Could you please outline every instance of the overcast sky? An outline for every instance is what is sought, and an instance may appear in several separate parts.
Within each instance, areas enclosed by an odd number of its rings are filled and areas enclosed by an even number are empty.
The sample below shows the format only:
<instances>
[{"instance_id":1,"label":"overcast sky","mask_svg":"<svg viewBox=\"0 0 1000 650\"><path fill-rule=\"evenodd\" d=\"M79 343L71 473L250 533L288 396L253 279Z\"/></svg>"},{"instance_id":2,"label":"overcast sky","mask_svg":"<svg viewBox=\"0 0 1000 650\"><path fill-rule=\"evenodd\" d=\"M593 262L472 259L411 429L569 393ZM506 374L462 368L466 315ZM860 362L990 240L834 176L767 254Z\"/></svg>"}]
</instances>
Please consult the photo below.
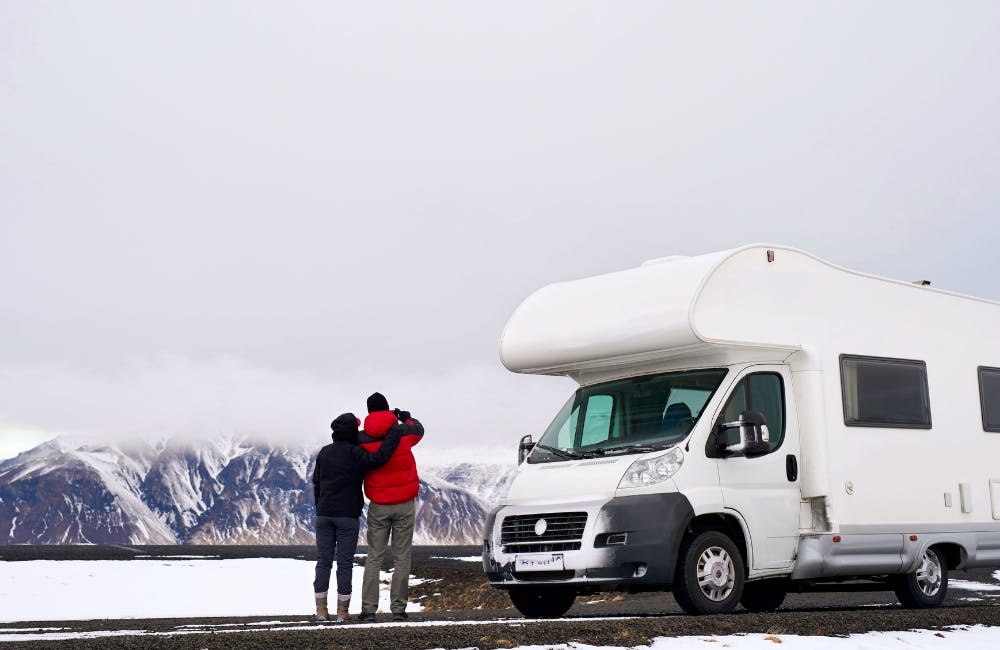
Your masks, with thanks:
<instances>
[{"instance_id":1,"label":"overcast sky","mask_svg":"<svg viewBox=\"0 0 1000 650\"><path fill-rule=\"evenodd\" d=\"M567 380L510 375L498 363L497 342L507 318L523 297L544 284L638 265L649 258L714 251L760 240L800 247L844 266L906 280L930 278L935 286L1000 300L1000 4L993 2L668 3L664 2L343 3L327 2L52 2L5 0L0 15L0 456L58 432L109 435L249 433L326 439L329 420L339 412L364 409L364 396L378 389L425 421L430 445L502 443L543 428L573 387Z\"/></svg>"}]
</instances>

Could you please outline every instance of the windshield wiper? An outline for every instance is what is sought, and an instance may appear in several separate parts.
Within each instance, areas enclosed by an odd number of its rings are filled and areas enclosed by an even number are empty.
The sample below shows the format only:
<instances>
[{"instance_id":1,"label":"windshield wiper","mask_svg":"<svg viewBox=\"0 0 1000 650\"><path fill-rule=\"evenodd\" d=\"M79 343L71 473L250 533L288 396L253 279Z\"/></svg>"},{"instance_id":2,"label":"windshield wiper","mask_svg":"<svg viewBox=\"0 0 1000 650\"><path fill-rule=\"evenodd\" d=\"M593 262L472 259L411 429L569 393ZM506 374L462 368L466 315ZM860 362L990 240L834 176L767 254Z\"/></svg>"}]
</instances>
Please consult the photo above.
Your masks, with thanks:
<instances>
[{"instance_id":1,"label":"windshield wiper","mask_svg":"<svg viewBox=\"0 0 1000 650\"><path fill-rule=\"evenodd\" d=\"M567 450L565 450L539 443L534 446L560 457L570 459L581 459L586 457L586 456Z\"/></svg>"},{"instance_id":2,"label":"windshield wiper","mask_svg":"<svg viewBox=\"0 0 1000 650\"><path fill-rule=\"evenodd\" d=\"M594 450L594 453L599 453L602 455L613 455L633 453L646 453L660 450L668 448L669 446L664 447L634 444L635 445L630 445Z\"/></svg>"}]
</instances>

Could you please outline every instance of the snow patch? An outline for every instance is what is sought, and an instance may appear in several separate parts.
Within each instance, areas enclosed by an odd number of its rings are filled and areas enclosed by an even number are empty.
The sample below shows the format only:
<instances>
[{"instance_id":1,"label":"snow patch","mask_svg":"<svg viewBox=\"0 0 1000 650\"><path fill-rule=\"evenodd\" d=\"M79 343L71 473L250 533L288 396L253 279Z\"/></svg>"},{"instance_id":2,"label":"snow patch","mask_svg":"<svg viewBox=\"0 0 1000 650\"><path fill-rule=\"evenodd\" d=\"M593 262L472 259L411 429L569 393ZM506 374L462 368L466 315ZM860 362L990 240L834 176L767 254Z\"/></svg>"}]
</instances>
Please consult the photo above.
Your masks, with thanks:
<instances>
[{"instance_id":1,"label":"snow patch","mask_svg":"<svg viewBox=\"0 0 1000 650\"><path fill-rule=\"evenodd\" d=\"M1000 585L966 580L953 579L948 581L948 586L952 588L985 592L992 591L1000 591Z\"/></svg>"},{"instance_id":2,"label":"snow patch","mask_svg":"<svg viewBox=\"0 0 1000 650\"><path fill-rule=\"evenodd\" d=\"M734 648L738 650L773 650L778 643L792 650L898 650L943 650L960 645L965 650L993 650L1000 645L1000 627L972 626L957 626L940 631L926 630L875 632L838 637L756 634L711 636L658 637L648 645L630 647L636 650L710 650L716 648ZM264 627L253 629L221 629L215 626L207 626L201 630L187 629L168 632L148 632L141 630L128 630L30 634L0 634L0 641L49 641L135 635L148 636L176 636L209 632L220 633L243 633L259 631L384 628L391 627L426 627L464 625L482 625L485 621L425 621L398 623L305 625L295 627ZM596 646L578 643L519 646L513 650L618 650L629 646ZM516 627L546 623L549 619L526 621L499 619ZM579 618L574 621L614 621L631 619L635 617Z\"/></svg>"},{"instance_id":3,"label":"snow patch","mask_svg":"<svg viewBox=\"0 0 1000 650\"><path fill-rule=\"evenodd\" d=\"M0 623L51 619L54 611L64 620L296 615L308 615L316 612L312 585L316 563L310 561L278 558L252 558L254 559L133 561L121 560L4 562L0 578ZM354 587L349 609L350 613L360 613L363 567L354 567L352 583ZM389 612L389 572L380 572L379 610ZM407 612L417 612L423 609L418 603L408 603ZM410 586L424 581L410 576Z\"/></svg>"},{"instance_id":4,"label":"snow patch","mask_svg":"<svg viewBox=\"0 0 1000 650\"><path fill-rule=\"evenodd\" d=\"M715 648L732 648L738 650L774 650L778 646L792 650L890 650L946 650L960 645L964 650L993 650L1000 646L1000 628L976 625L971 627L956 627L942 631L922 630L891 632L872 632L841 637L754 634L719 636L662 637L654 639L650 645L634 647L644 650L711 650ZM626 646L595 646L579 643L520 646L512 650L612 650Z\"/></svg>"},{"instance_id":5,"label":"snow patch","mask_svg":"<svg viewBox=\"0 0 1000 650\"><path fill-rule=\"evenodd\" d=\"M68 632L25 634L21 633L17 634L4 634L0 633L0 642L46 641L80 640L107 637L144 635L146 630L109 630L107 631Z\"/></svg>"},{"instance_id":6,"label":"snow patch","mask_svg":"<svg viewBox=\"0 0 1000 650\"><path fill-rule=\"evenodd\" d=\"M246 629L221 629L227 626L202 626L201 630L193 626L177 626L173 631L163 632L154 632L143 630L115 630L59 633L47 634L20 634L0 635L0 641L51 641L96 638L111 636L178 636L209 633L219 634L270 631L286 631L375 628L398 627L435 627L460 625L464 626L481 625L485 622L480 620L468 621L447 621L438 620L414 622L385 622L356 624L344 623L333 623L313 624L306 622L295 627L262 627ZM606 621L630 620L637 617L607 617L602 619L592 618L577 618L573 620L584 622L601 620ZM517 627L523 624L511 619L498 619L499 622L510 623ZM536 619L531 624L549 622L555 619ZM284 626L285 622L277 622Z\"/></svg>"}]
</instances>

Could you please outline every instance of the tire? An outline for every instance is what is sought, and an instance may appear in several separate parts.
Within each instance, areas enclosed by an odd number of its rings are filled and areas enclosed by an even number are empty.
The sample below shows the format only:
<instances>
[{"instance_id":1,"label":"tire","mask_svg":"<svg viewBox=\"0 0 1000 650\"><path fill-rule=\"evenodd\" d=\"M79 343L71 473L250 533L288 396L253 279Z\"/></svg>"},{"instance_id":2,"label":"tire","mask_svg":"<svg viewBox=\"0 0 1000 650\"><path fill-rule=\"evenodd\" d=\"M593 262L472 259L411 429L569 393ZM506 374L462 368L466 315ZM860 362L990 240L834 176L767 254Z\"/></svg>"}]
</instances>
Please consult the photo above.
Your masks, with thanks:
<instances>
[{"instance_id":1,"label":"tire","mask_svg":"<svg viewBox=\"0 0 1000 650\"><path fill-rule=\"evenodd\" d=\"M521 614L528 618L557 618L562 616L573 606L576 596L576 589L569 587L518 587L510 589L509 594L511 601Z\"/></svg>"},{"instance_id":2,"label":"tire","mask_svg":"<svg viewBox=\"0 0 1000 650\"><path fill-rule=\"evenodd\" d=\"M783 602L788 592L788 583L783 580L761 580L763 581L747 582L744 588L740 603L745 609L751 612L767 612L777 610Z\"/></svg>"},{"instance_id":3,"label":"tire","mask_svg":"<svg viewBox=\"0 0 1000 650\"><path fill-rule=\"evenodd\" d=\"M743 559L735 543L724 533L717 531L706 531L688 538L682 546L673 589L675 599L685 612L695 615L729 613L736 607L744 591L745 571Z\"/></svg>"},{"instance_id":4,"label":"tire","mask_svg":"<svg viewBox=\"0 0 1000 650\"><path fill-rule=\"evenodd\" d=\"M897 597L904 608L917 609L927 609L941 606L947 594L948 580L948 567L943 555L940 551L933 548L925 549L915 572L894 576L892 582Z\"/></svg>"}]
</instances>

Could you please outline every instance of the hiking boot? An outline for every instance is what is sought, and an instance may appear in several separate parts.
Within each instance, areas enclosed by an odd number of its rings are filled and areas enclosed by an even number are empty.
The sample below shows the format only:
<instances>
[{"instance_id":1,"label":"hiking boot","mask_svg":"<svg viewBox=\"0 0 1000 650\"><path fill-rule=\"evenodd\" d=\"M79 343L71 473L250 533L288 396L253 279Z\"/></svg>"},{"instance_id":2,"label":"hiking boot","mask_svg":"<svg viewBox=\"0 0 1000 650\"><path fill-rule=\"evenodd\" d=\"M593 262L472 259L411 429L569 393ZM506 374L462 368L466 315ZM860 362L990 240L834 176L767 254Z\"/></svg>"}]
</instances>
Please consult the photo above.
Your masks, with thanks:
<instances>
[{"instance_id":1,"label":"hiking boot","mask_svg":"<svg viewBox=\"0 0 1000 650\"><path fill-rule=\"evenodd\" d=\"M376 621L376 617L374 613L366 612L362 612L358 617L358 622L366 622L371 623Z\"/></svg>"},{"instance_id":2,"label":"hiking boot","mask_svg":"<svg viewBox=\"0 0 1000 650\"><path fill-rule=\"evenodd\" d=\"M349 600L342 600L338 599L337 610L337 618L343 621L348 621L352 618L349 614L348 610L349 604Z\"/></svg>"},{"instance_id":3,"label":"hiking boot","mask_svg":"<svg viewBox=\"0 0 1000 650\"><path fill-rule=\"evenodd\" d=\"M315 620L318 622L325 622L329 621L329 612L327 606L327 595L322 596L316 596L316 609Z\"/></svg>"},{"instance_id":4,"label":"hiking boot","mask_svg":"<svg viewBox=\"0 0 1000 650\"><path fill-rule=\"evenodd\" d=\"M408 614L404 612L394 612L392 615L392 622L402 622L408 620Z\"/></svg>"}]
</instances>

